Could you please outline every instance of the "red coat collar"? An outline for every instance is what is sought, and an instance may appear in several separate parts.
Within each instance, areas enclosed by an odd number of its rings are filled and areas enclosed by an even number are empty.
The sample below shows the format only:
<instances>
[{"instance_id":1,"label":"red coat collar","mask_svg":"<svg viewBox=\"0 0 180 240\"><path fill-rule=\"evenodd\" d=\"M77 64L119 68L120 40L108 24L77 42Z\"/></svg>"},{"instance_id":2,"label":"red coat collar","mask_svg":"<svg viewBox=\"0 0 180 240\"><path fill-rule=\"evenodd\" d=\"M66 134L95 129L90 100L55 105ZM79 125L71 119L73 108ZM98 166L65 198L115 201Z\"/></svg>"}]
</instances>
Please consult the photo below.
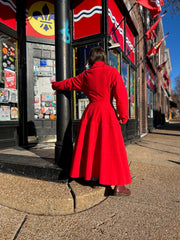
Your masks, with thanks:
<instances>
[{"instance_id":1,"label":"red coat collar","mask_svg":"<svg viewBox=\"0 0 180 240\"><path fill-rule=\"evenodd\" d=\"M91 68L101 67L105 65L105 63L101 61L96 61Z\"/></svg>"}]
</instances>

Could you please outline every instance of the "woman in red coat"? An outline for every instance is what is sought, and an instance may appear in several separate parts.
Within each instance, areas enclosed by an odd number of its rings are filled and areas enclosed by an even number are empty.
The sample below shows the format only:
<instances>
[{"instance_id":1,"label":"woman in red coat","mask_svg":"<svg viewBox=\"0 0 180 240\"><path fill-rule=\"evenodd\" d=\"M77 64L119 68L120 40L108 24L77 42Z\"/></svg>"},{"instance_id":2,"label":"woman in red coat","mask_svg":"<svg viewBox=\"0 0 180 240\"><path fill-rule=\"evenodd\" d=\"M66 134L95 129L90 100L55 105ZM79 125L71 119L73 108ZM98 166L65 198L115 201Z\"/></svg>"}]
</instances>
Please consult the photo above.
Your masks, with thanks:
<instances>
[{"instance_id":1,"label":"woman in red coat","mask_svg":"<svg viewBox=\"0 0 180 240\"><path fill-rule=\"evenodd\" d=\"M126 89L122 79L118 71L114 68L108 65L106 55L104 51L101 47L96 47L91 49L87 61L90 68L77 76L61 81L52 83L52 88L55 90L61 90L70 91L74 90L83 91L90 101L84 112L81 120L76 138L70 174L70 177L75 178L83 177L86 180L98 179L99 184L106 185L115 185L114 192L114 196L130 195L130 190L123 186L131 183L131 178L124 141L122 136L120 124L119 123L125 124L128 119L128 98ZM116 100L116 104L118 113L118 117L112 105L112 100L113 96Z\"/></svg>"}]
</instances>

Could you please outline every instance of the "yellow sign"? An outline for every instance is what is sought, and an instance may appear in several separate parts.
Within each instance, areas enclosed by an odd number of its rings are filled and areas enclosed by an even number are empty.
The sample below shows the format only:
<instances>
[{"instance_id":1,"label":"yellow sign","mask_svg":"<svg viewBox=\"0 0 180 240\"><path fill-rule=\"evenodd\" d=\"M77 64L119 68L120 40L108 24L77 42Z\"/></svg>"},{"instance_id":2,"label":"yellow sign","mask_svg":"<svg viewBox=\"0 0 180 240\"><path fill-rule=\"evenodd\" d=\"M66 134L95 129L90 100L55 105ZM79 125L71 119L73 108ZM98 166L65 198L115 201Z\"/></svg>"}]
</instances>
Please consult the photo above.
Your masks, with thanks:
<instances>
[{"instance_id":1,"label":"yellow sign","mask_svg":"<svg viewBox=\"0 0 180 240\"><path fill-rule=\"evenodd\" d=\"M29 22L33 28L35 30L39 33L46 36L50 36L55 35L55 28L54 9L54 5L48 2L44 1L38 1L31 5L31 6L28 12L28 18Z\"/></svg>"}]
</instances>

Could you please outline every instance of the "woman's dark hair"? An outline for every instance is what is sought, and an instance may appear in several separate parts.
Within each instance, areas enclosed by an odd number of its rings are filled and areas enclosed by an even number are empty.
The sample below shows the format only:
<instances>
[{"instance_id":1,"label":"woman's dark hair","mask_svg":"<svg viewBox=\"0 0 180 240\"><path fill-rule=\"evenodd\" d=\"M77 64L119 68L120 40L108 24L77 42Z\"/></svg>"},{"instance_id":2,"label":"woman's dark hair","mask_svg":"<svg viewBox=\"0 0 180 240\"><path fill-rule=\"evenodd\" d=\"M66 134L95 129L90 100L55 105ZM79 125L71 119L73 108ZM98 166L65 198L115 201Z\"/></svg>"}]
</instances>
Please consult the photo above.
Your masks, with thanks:
<instances>
[{"instance_id":1,"label":"woman's dark hair","mask_svg":"<svg viewBox=\"0 0 180 240\"><path fill-rule=\"evenodd\" d=\"M95 47L90 50L87 60L87 63L89 64L89 68L90 66L91 68L96 61L101 61L105 63L106 65L107 63L107 57L105 52L103 48L99 46L97 47Z\"/></svg>"}]
</instances>

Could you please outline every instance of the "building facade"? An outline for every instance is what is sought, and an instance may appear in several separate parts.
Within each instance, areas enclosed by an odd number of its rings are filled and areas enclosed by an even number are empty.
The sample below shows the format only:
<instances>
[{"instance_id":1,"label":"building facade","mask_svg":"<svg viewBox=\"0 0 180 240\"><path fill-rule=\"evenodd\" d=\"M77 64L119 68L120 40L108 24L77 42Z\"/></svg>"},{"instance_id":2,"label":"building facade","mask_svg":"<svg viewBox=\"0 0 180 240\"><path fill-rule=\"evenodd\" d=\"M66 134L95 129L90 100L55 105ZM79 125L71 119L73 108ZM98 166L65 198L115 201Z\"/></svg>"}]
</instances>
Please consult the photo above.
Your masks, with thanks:
<instances>
[{"instance_id":1,"label":"building facade","mask_svg":"<svg viewBox=\"0 0 180 240\"><path fill-rule=\"evenodd\" d=\"M0 119L0 148L18 145L24 146L33 141L44 141L52 139L60 142L59 146L62 148L66 128L70 128L68 136L74 142L77 127L88 101L87 97L81 92L73 92L67 96L56 95L51 88L51 81L60 80L81 73L85 68L86 59L91 48L98 45L103 47L107 53L109 65L116 67L123 79L129 96L129 119L126 125L122 126L122 130L125 141L129 141L145 134L154 127L163 123L162 115L165 120L169 118L170 81L164 80L165 70L158 72L157 66L167 59L166 55L165 42L161 45L159 53L149 58L145 55L153 45L164 37L162 21L157 26L155 39L146 41L145 33L155 21L150 15L148 10L130 0L119 1L115 0L86 0L62 1L50 0L44 1L30 0L20 3L16 0L0 1Z\"/></svg>"}]
</instances>

